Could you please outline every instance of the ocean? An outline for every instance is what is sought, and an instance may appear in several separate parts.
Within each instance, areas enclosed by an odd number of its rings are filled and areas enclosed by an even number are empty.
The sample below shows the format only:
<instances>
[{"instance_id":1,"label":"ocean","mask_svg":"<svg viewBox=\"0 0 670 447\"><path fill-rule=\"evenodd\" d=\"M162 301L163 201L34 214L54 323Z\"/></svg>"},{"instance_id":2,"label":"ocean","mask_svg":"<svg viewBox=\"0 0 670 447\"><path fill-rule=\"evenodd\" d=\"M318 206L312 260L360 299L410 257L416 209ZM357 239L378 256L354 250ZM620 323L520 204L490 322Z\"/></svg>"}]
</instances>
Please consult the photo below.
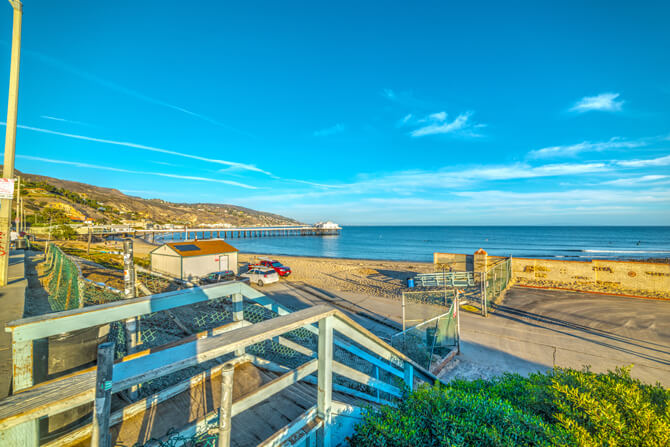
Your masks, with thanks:
<instances>
[{"instance_id":1,"label":"ocean","mask_svg":"<svg viewBox=\"0 0 670 447\"><path fill-rule=\"evenodd\" d=\"M670 227L604 227L586 226L582 227L534 226L345 226L339 236L304 236L231 239L227 241L243 252L339 258L396 260L432 262L433 252L443 252L471 254L482 247L491 255L536 258L556 258L570 260L670 258Z\"/></svg>"}]
</instances>

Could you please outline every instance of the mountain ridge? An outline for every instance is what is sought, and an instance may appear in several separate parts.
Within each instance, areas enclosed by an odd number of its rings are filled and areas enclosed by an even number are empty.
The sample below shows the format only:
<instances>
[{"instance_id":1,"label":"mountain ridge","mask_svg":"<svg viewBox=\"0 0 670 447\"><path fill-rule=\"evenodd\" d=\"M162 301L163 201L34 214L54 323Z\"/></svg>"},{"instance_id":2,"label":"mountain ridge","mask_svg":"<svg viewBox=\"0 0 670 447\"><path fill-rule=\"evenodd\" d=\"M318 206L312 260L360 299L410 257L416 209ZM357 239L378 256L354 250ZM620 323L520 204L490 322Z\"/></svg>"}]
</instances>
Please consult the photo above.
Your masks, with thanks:
<instances>
[{"instance_id":1,"label":"mountain ridge","mask_svg":"<svg viewBox=\"0 0 670 447\"><path fill-rule=\"evenodd\" d=\"M252 209L237 205L200 202L196 203L178 203L156 198L148 199L126 194L115 188L102 187L81 182L16 171L16 175L20 175L22 183L22 195L27 220L32 223L40 224L56 213L63 221L65 215L72 221L92 221L103 224L144 221L159 224L183 224L190 225L205 224L256 225L284 225L301 224L297 220L276 214Z\"/></svg>"}]
</instances>

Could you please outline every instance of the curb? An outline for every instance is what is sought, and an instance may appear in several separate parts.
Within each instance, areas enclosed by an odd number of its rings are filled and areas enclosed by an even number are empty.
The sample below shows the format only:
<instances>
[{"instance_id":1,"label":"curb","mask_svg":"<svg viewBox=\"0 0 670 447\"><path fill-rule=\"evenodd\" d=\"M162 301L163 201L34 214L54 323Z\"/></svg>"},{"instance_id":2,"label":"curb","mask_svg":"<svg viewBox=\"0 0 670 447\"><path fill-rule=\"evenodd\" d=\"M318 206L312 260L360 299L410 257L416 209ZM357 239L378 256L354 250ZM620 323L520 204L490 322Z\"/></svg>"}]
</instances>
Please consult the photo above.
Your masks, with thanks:
<instances>
[{"instance_id":1,"label":"curb","mask_svg":"<svg viewBox=\"0 0 670 447\"><path fill-rule=\"evenodd\" d=\"M568 288L550 287L536 286L528 285L516 284L516 286L526 288L545 290L555 290L576 292L603 295L623 297L632 298L652 300L665 301L670 301L670 298L664 298L643 296L623 294L614 293L610 292L603 292L591 291L575 289Z\"/></svg>"}]
</instances>

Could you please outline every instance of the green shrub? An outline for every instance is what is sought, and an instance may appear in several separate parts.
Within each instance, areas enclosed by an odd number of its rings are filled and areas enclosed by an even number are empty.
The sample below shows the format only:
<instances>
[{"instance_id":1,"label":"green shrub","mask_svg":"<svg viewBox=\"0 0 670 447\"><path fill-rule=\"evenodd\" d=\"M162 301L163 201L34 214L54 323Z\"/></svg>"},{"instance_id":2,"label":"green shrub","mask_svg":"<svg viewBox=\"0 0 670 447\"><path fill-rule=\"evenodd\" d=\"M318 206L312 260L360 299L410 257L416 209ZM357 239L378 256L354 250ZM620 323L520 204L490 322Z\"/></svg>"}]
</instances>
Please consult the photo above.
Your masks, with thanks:
<instances>
[{"instance_id":1,"label":"green shrub","mask_svg":"<svg viewBox=\"0 0 670 447\"><path fill-rule=\"evenodd\" d=\"M54 238L60 240L71 240L77 238L77 233L75 229L68 225L63 224L58 226L54 232Z\"/></svg>"},{"instance_id":2,"label":"green shrub","mask_svg":"<svg viewBox=\"0 0 670 447\"><path fill-rule=\"evenodd\" d=\"M670 392L659 385L650 386L630 377L630 368L624 368L603 374L557 368L545 374L535 373L526 378L515 374L508 374L491 380L453 381L447 386L422 387L400 400L396 407L384 406L367 412L351 441L352 447L385 446L391 447L448 446L576 445L587 446L670 446Z\"/></svg>"}]
</instances>

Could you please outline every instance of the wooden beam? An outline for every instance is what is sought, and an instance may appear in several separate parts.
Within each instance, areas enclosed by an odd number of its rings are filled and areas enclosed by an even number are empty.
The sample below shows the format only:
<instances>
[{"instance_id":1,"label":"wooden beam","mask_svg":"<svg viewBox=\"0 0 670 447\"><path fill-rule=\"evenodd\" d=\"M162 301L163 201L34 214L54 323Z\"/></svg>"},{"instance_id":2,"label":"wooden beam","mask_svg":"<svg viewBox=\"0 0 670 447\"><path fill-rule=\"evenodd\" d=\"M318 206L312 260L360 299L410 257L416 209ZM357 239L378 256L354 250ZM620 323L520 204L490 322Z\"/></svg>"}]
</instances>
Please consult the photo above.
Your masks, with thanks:
<instances>
[{"instance_id":1,"label":"wooden beam","mask_svg":"<svg viewBox=\"0 0 670 447\"><path fill-rule=\"evenodd\" d=\"M287 372L262 386L240 400L234 403L232 407L232 415L235 416L250 408L286 388L294 384L318 370L318 361L315 359Z\"/></svg>"},{"instance_id":2,"label":"wooden beam","mask_svg":"<svg viewBox=\"0 0 670 447\"><path fill-rule=\"evenodd\" d=\"M295 434L305 427L305 425L315 419L316 415L316 405L306 411L296 419L276 432L270 437L258 445L257 447L277 447L281 445Z\"/></svg>"},{"instance_id":3,"label":"wooden beam","mask_svg":"<svg viewBox=\"0 0 670 447\"><path fill-rule=\"evenodd\" d=\"M114 349L114 343L107 342L101 344L98 348L96 378L95 396L92 427L91 447L111 447L110 421L112 386L112 376Z\"/></svg>"},{"instance_id":4,"label":"wooden beam","mask_svg":"<svg viewBox=\"0 0 670 447\"><path fill-rule=\"evenodd\" d=\"M115 365L114 372L114 391L120 391L134 385L166 375L174 372L224 355L293 330L335 314L338 310L326 305L319 305L280 317L268 320L221 335L198 340Z\"/></svg>"},{"instance_id":5,"label":"wooden beam","mask_svg":"<svg viewBox=\"0 0 670 447\"><path fill-rule=\"evenodd\" d=\"M334 329L381 357L404 369L405 362L412 364L416 375L422 380L429 383L433 383L440 380L434 375L419 365L404 354L386 343L369 331L343 313L338 312L334 321ZM400 377L404 378L404 374Z\"/></svg>"},{"instance_id":6,"label":"wooden beam","mask_svg":"<svg viewBox=\"0 0 670 447\"><path fill-rule=\"evenodd\" d=\"M401 390L396 387L350 367L338 362L333 361L333 372L355 381L364 385L366 385L400 398L402 394Z\"/></svg>"},{"instance_id":7,"label":"wooden beam","mask_svg":"<svg viewBox=\"0 0 670 447\"><path fill-rule=\"evenodd\" d=\"M13 321L7 324L6 331L12 333L12 339L16 342L33 340L91 327L155 312L229 296L238 293L255 296L259 293L241 281L232 281L215 284L120 301L66 311L42 315Z\"/></svg>"},{"instance_id":8,"label":"wooden beam","mask_svg":"<svg viewBox=\"0 0 670 447\"><path fill-rule=\"evenodd\" d=\"M317 442L320 447L331 447L331 441L332 401L332 391L333 379L332 375L333 359L333 323L334 317L330 317L319 321L318 357L317 396L317 416L323 420L324 424L319 430L317 436Z\"/></svg>"},{"instance_id":9,"label":"wooden beam","mask_svg":"<svg viewBox=\"0 0 670 447\"><path fill-rule=\"evenodd\" d=\"M223 363L200 373L148 397L124 407L111 414L110 421L110 427L123 422L142 412L149 411L163 402L179 394L197 386L208 378L210 378L219 373L223 367ZM42 445L42 447L57 447L73 445L81 442L81 440L91 435L92 425L88 424L47 443ZM251 356L245 355L245 356L234 358L229 363L238 364L252 361Z\"/></svg>"}]
</instances>

